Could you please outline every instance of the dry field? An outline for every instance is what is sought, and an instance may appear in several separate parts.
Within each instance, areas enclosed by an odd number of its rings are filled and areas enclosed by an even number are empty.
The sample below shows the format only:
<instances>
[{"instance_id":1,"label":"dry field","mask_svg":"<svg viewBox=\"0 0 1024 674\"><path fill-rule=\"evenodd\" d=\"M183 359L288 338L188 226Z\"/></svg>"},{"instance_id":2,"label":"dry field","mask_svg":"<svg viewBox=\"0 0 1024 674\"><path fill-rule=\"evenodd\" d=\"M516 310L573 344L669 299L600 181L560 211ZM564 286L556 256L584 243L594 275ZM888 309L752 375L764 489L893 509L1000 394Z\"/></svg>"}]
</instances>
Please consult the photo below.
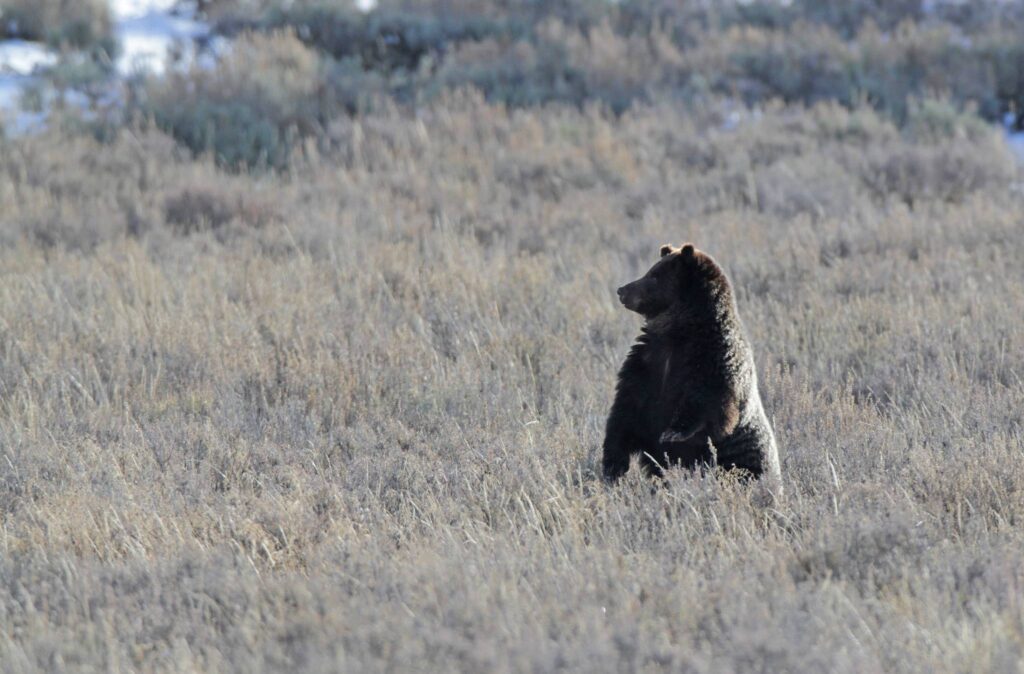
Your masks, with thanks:
<instances>
[{"instance_id":1,"label":"dry field","mask_svg":"<svg viewBox=\"0 0 1024 674\"><path fill-rule=\"evenodd\" d=\"M1017 169L995 134L939 108L899 131L869 110L770 108L758 114L648 107L622 115L550 107L514 112L454 94L413 115L385 110L328 128L331 152L310 146L281 173L231 174L189 155L156 131L124 129L105 145L73 133L0 141L0 671L374 671L1007 672L1024 670L1024 204ZM634 472L615 488L600 483L598 450L617 368L638 329L638 319L617 305L614 288L646 268L662 243L688 240L713 253L732 275L781 450L786 493L769 508L726 476L673 473L668 489L653 489Z\"/></svg>"}]
</instances>

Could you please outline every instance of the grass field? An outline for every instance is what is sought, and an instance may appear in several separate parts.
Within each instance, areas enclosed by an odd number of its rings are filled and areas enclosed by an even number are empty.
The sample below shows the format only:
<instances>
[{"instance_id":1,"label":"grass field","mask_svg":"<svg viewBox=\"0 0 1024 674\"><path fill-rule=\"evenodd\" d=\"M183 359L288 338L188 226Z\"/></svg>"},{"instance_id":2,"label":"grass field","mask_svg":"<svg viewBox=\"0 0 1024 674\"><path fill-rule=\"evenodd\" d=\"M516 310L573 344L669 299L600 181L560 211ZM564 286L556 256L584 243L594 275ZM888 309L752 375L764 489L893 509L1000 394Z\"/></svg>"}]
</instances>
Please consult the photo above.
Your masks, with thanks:
<instances>
[{"instance_id":1,"label":"grass field","mask_svg":"<svg viewBox=\"0 0 1024 674\"><path fill-rule=\"evenodd\" d=\"M936 103L902 130L867 109L770 107L758 111L640 106L618 117L595 108L540 107L514 111L453 93L412 114L388 108L331 125L329 154L311 145L281 173L228 173L155 131L126 127L105 142L63 132L0 141L0 667L2 671L372 671L1007 672L1024 669L1024 244L1020 174L995 132ZM613 488L599 481L599 447L616 371L640 324L617 304L614 289L646 268L662 243L689 240L713 254L731 274L781 451L786 492L770 508L727 477L672 473L669 489L653 489L635 471Z\"/></svg>"}]
</instances>

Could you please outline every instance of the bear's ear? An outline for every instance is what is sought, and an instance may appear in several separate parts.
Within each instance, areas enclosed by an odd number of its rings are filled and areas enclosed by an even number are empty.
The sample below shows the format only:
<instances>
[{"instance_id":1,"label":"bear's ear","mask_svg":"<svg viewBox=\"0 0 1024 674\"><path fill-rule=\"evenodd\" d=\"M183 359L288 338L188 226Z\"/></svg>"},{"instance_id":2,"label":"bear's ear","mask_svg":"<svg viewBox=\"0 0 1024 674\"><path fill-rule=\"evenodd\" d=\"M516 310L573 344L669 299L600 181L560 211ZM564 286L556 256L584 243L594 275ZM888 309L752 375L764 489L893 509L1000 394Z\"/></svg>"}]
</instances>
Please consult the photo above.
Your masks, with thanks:
<instances>
[{"instance_id":1,"label":"bear's ear","mask_svg":"<svg viewBox=\"0 0 1024 674\"><path fill-rule=\"evenodd\" d=\"M692 258L694 255L695 249L692 243L685 243L680 250L681 258Z\"/></svg>"},{"instance_id":2,"label":"bear's ear","mask_svg":"<svg viewBox=\"0 0 1024 674\"><path fill-rule=\"evenodd\" d=\"M663 257L673 252L673 247L667 244L660 247L660 256Z\"/></svg>"}]
</instances>

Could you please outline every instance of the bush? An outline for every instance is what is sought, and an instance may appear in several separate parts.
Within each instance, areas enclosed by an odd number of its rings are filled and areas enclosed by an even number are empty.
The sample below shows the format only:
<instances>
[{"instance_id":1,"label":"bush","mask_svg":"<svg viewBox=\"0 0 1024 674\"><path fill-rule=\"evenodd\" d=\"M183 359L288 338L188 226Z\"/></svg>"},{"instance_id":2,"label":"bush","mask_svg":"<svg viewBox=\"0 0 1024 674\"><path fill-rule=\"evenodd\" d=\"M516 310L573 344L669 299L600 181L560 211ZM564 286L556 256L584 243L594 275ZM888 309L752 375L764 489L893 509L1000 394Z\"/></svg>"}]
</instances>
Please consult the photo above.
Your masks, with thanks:
<instances>
[{"instance_id":1,"label":"bush","mask_svg":"<svg viewBox=\"0 0 1024 674\"><path fill-rule=\"evenodd\" d=\"M1010 113L1012 124L1018 129L1024 128L1024 43L1020 39L1019 32L1003 29L979 37L978 49L986 63L990 64L994 98L998 101L999 114Z\"/></svg>"},{"instance_id":2,"label":"bush","mask_svg":"<svg viewBox=\"0 0 1024 674\"><path fill-rule=\"evenodd\" d=\"M937 144L950 139L966 139L979 144L991 139L991 129L972 112L959 109L946 98L926 98L922 100L909 99L907 120L905 126L906 134L915 141L928 144Z\"/></svg>"},{"instance_id":3,"label":"bush","mask_svg":"<svg viewBox=\"0 0 1024 674\"><path fill-rule=\"evenodd\" d=\"M860 172L860 178L876 197L886 200L894 197L912 208L922 202L934 201L959 202L982 186L1002 185L1008 187L1014 171L1013 161L1002 146L992 141L980 145L966 140L959 140L939 146L903 145L885 150L873 149L867 153L867 160Z\"/></svg>"},{"instance_id":4,"label":"bush","mask_svg":"<svg viewBox=\"0 0 1024 674\"><path fill-rule=\"evenodd\" d=\"M926 17L922 0L798 0L788 5L789 16L826 26L848 39L854 38L868 22L886 31L894 30L901 24L907 22L919 22Z\"/></svg>"},{"instance_id":5,"label":"bush","mask_svg":"<svg viewBox=\"0 0 1024 674\"><path fill-rule=\"evenodd\" d=\"M164 214L165 220L175 233L188 235L197 232L220 229L233 222L250 227L261 227L277 218L277 214L273 207L266 201L221 187L201 187L191 186L168 196L164 205Z\"/></svg>"},{"instance_id":6,"label":"bush","mask_svg":"<svg viewBox=\"0 0 1024 674\"><path fill-rule=\"evenodd\" d=\"M362 14L348 1L222 0L205 4L222 31L293 29L298 39L324 55L343 62L347 86L326 91L346 101L338 107L351 110L357 68L364 71L375 92L385 92L401 101L421 101L444 89L471 86L481 89L489 100L519 106L565 101L580 106L595 100L621 113L635 102L664 97L692 101L715 93L758 105L777 98L796 104L835 101L852 108L865 100L903 123L907 115L907 98L946 93L955 104L973 103L979 115L991 121L1024 108L1023 57L1017 36L1024 25L1024 3L980 2L968 8L952 0L934 3L928 12L919 0L795 1L787 4L774 0L703 2L568 0L552 3L488 0L392 0Z\"/></svg>"},{"instance_id":7,"label":"bush","mask_svg":"<svg viewBox=\"0 0 1024 674\"><path fill-rule=\"evenodd\" d=\"M901 122L906 120L908 98L937 94L949 95L957 104L972 103L986 119L998 119L999 107L990 64L985 60L984 53L971 47L949 26L923 26L905 23L893 34L884 34L870 27L862 33L857 44L858 58L856 65L858 76L857 88L869 101Z\"/></svg>"},{"instance_id":8,"label":"bush","mask_svg":"<svg viewBox=\"0 0 1024 674\"><path fill-rule=\"evenodd\" d=\"M506 39L518 37L525 32L524 27L516 23L480 15L463 15L390 12L379 10L367 14L321 6L276 11L268 12L265 24L273 29L290 28L308 45L338 58L359 57L366 68L385 71L400 69L415 71L426 58L444 54L450 45L496 37Z\"/></svg>"},{"instance_id":9,"label":"bush","mask_svg":"<svg viewBox=\"0 0 1024 674\"><path fill-rule=\"evenodd\" d=\"M483 92L488 100L516 106L534 105L558 101L576 104L586 98L585 86L580 72L570 67L564 46L551 43L533 44L528 41L518 41L511 45L505 45L495 40L486 40L461 46L446 58L438 73L437 80L439 87L452 88L472 86Z\"/></svg>"},{"instance_id":10,"label":"bush","mask_svg":"<svg viewBox=\"0 0 1024 674\"><path fill-rule=\"evenodd\" d=\"M113 24L107 0L1 0L0 5L0 39L15 38L45 42L55 47L69 47L77 49L93 49L101 51L111 58L116 54L116 41L113 35Z\"/></svg>"},{"instance_id":11,"label":"bush","mask_svg":"<svg viewBox=\"0 0 1024 674\"><path fill-rule=\"evenodd\" d=\"M211 71L194 69L186 73L172 73L164 79L150 81L143 106L160 126L197 154L211 152L221 166L249 165L283 166L301 138L316 134L323 121L320 91L324 78L321 61L317 54L303 45L290 30L265 35L250 33L240 37L229 54Z\"/></svg>"},{"instance_id":12,"label":"bush","mask_svg":"<svg viewBox=\"0 0 1024 674\"><path fill-rule=\"evenodd\" d=\"M737 27L711 37L702 45L687 55L688 70L695 75L699 73L708 79L713 90L727 94L737 95L750 104L778 97L787 102L815 102L833 99L847 106L855 102L857 94L852 75L852 65L855 57L850 48L836 34L826 27L800 24L791 31L777 31L746 27Z\"/></svg>"},{"instance_id":13,"label":"bush","mask_svg":"<svg viewBox=\"0 0 1024 674\"><path fill-rule=\"evenodd\" d=\"M208 19L228 24L249 23L271 11L279 10L284 7L300 9L315 7L345 11L356 11L356 6L353 0L198 0L198 10Z\"/></svg>"}]
</instances>

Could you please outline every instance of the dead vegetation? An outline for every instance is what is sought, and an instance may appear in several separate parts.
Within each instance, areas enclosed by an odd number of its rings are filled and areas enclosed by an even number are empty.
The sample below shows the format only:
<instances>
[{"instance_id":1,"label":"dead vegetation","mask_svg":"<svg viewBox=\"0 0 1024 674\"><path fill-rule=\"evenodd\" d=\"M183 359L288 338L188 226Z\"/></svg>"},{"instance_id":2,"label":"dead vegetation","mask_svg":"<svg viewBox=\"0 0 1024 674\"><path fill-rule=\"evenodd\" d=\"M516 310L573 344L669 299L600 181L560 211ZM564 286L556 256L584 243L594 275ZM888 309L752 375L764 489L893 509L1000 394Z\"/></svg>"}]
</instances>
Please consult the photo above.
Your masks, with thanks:
<instances>
[{"instance_id":1,"label":"dead vegetation","mask_svg":"<svg viewBox=\"0 0 1024 674\"><path fill-rule=\"evenodd\" d=\"M60 133L0 142L0 661L5 671L96 670L175 671L889 671L1015 671L1024 661L1024 538L1023 331L1024 278L1018 173L996 137L945 111L943 133L902 132L870 110L775 108L743 113L723 128L726 112L643 106L623 115L556 107L512 111L458 94L411 115L387 110L331 125L332 152L307 147L278 174L225 173L153 131L124 129L108 144ZM720 478L673 474L671 489L653 491L636 476L608 489L596 478L597 452L617 366L638 326L615 302L614 288L652 260L660 243L695 240L728 267L761 370L762 394L780 440L787 492L773 509L758 507L753 491Z\"/></svg>"}]
</instances>

